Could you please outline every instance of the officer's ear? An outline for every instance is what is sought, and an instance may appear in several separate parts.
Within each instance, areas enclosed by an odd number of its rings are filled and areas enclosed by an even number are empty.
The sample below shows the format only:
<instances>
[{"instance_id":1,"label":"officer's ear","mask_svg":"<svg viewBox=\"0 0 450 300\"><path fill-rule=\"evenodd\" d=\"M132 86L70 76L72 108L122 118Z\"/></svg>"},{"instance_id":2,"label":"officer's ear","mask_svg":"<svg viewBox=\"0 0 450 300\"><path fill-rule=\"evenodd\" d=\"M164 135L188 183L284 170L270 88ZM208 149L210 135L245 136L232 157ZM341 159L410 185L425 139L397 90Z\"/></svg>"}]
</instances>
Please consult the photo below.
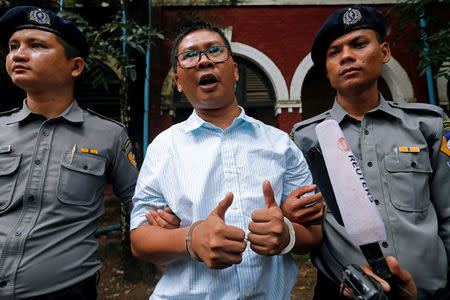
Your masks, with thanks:
<instances>
[{"instance_id":1,"label":"officer's ear","mask_svg":"<svg viewBox=\"0 0 450 300\"><path fill-rule=\"evenodd\" d=\"M382 57L382 62L385 63L389 62L389 61L391 57L391 53L389 43L385 42L383 42L380 46L381 53Z\"/></svg>"},{"instance_id":2,"label":"officer's ear","mask_svg":"<svg viewBox=\"0 0 450 300\"><path fill-rule=\"evenodd\" d=\"M84 60L80 57L76 57L72 59L74 60L73 61L72 76L75 78L80 76L84 68Z\"/></svg>"}]
</instances>

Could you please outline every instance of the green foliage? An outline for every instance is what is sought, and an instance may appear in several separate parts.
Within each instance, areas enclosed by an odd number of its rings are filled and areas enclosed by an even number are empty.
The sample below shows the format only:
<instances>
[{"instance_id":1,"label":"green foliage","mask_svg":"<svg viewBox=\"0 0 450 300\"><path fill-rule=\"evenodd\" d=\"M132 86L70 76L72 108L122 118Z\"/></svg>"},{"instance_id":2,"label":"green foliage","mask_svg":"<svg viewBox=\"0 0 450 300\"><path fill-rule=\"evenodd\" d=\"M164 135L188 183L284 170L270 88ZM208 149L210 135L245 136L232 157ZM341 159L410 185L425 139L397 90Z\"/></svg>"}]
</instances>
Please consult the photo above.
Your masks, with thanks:
<instances>
[{"instance_id":1,"label":"green foliage","mask_svg":"<svg viewBox=\"0 0 450 300\"><path fill-rule=\"evenodd\" d=\"M393 36L394 47L396 42L402 40L408 42L408 54L419 54L418 68L423 76L429 66L440 71L434 74L435 77L443 76L450 79L450 19L447 17L450 10L450 0L403 0L394 6L387 12L387 17L390 23L388 30L388 34L395 28L396 35ZM425 27L421 27L420 22L421 16L425 23Z\"/></svg>"},{"instance_id":2,"label":"green foliage","mask_svg":"<svg viewBox=\"0 0 450 300\"><path fill-rule=\"evenodd\" d=\"M165 37L154 29L150 30L148 26L140 25L131 20L123 21L122 16L122 12L118 11L111 21L98 28L91 25L80 16L69 12L62 12L63 17L73 21L85 35L90 46L90 57L86 63L87 71L94 72L98 69L98 75L102 74L99 64L103 62L119 72L122 78L132 79L132 81L136 80L136 66L134 60L131 59L128 54L123 52L123 43L125 43L125 47L131 47L144 56L148 47L150 47L149 40L164 39ZM96 82L107 86L107 78L100 77L95 76ZM123 29L126 33L124 38Z\"/></svg>"}]
</instances>

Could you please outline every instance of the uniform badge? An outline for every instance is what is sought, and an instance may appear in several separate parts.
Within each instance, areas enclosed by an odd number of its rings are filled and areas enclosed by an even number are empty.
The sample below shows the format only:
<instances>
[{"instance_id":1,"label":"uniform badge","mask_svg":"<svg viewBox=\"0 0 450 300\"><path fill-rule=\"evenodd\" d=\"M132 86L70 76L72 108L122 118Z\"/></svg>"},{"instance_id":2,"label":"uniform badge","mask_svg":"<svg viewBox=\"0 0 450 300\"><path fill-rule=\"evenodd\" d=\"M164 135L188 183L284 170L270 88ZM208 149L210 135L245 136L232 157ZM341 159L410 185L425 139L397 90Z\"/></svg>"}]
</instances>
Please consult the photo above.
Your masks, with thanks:
<instances>
[{"instance_id":1,"label":"uniform badge","mask_svg":"<svg viewBox=\"0 0 450 300\"><path fill-rule=\"evenodd\" d=\"M400 146L399 148L398 146L398 151L402 153L418 153L420 152L420 148L415 146L409 146L411 147L404 146Z\"/></svg>"},{"instance_id":2,"label":"uniform badge","mask_svg":"<svg viewBox=\"0 0 450 300\"><path fill-rule=\"evenodd\" d=\"M127 156L130 162L133 166L135 169L136 167L137 169L135 156L132 149L131 147L130 151Z\"/></svg>"},{"instance_id":3,"label":"uniform badge","mask_svg":"<svg viewBox=\"0 0 450 300\"><path fill-rule=\"evenodd\" d=\"M442 139L441 150L441 151L449 156L450 156L450 131L446 133L445 134Z\"/></svg>"},{"instance_id":4,"label":"uniform badge","mask_svg":"<svg viewBox=\"0 0 450 300\"><path fill-rule=\"evenodd\" d=\"M29 20L37 23L40 24L50 25L50 17L46 12L39 9L38 10L34 10L30 11L29 16Z\"/></svg>"},{"instance_id":5,"label":"uniform badge","mask_svg":"<svg viewBox=\"0 0 450 300\"><path fill-rule=\"evenodd\" d=\"M360 11L358 9L352 8L350 8L344 13L343 18L343 23L348 26L353 25L357 23L362 20L362 16Z\"/></svg>"},{"instance_id":6,"label":"uniform badge","mask_svg":"<svg viewBox=\"0 0 450 300\"><path fill-rule=\"evenodd\" d=\"M98 154L98 150L97 149L87 148L82 148L79 150L83 153Z\"/></svg>"},{"instance_id":7,"label":"uniform badge","mask_svg":"<svg viewBox=\"0 0 450 300\"><path fill-rule=\"evenodd\" d=\"M137 168L136 160L135 157L131 143L131 141L128 137L122 146L122 152L128 159L135 169L136 168Z\"/></svg>"},{"instance_id":8,"label":"uniform badge","mask_svg":"<svg viewBox=\"0 0 450 300\"><path fill-rule=\"evenodd\" d=\"M444 130L449 131L450 131L450 121L443 121L443 126Z\"/></svg>"}]
</instances>

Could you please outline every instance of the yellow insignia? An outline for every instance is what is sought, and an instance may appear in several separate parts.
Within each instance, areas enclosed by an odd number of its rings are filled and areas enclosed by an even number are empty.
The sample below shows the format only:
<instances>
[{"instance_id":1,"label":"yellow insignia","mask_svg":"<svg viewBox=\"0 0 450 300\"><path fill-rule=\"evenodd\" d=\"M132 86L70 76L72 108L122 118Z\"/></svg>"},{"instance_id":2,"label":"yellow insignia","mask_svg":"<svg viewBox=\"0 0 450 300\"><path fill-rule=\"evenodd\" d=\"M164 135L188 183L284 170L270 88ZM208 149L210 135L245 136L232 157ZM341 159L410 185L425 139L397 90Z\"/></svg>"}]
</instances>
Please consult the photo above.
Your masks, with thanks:
<instances>
[{"instance_id":1,"label":"yellow insignia","mask_svg":"<svg viewBox=\"0 0 450 300\"><path fill-rule=\"evenodd\" d=\"M127 155L127 153L129 149L129 148L131 145L131 141L129 137L125 140L125 141L122 146L122 151L124 155Z\"/></svg>"},{"instance_id":2,"label":"yellow insignia","mask_svg":"<svg viewBox=\"0 0 450 300\"><path fill-rule=\"evenodd\" d=\"M450 132L449 132L445 134L442 139L441 150L441 151L449 156L450 156Z\"/></svg>"},{"instance_id":3,"label":"yellow insignia","mask_svg":"<svg viewBox=\"0 0 450 300\"><path fill-rule=\"evenodd\" d=\"M399 152L406 153L418 153L420 152L420 148L416 146L406 147L408 146L400 146L398 149Z\"/></svg>"},{"instance_id":4,"label":"yellow insignia","mask_svg":"<svg viewBox=\"0 0 450 300\"><path fill-rule=\"evenodd\" d=\"M289 134L290 139L293 141L294 141L294 135L293 134Z\"/></svg>"},{"instance_id":5,"label":"yellow insignia","mask_svg":"<svg viewBox=\"0 0 450 300\"><path fill-rule=\"evenodd\" d=\"M125 141L122 146L122 153L126 156L133 166L135 168L137 168L137 165L135 157L133 150L132 144L130 138L128 137Z\"/></svg>"},{"instance_id":6,"label":"yellow insignia","mask_svg":"<svg viewBox=\"0 0 450 300\"><path fill-rule=\"evenodd\" d=\"M129 160L135 169L136 167L137 169L136 165L136 162L135 157L132 151L130 151L127 156Z\"/></svg>"},{"instance_id":7,"label":"yellow insignia","mask_svg":"<svg viewBox=\"0 0 450 300\"><path fill-rule=\"evenodd\" d=\"M416 153L420 152L420 151L419 147L410 147L410 152L415 152Z\"/></svg>"},{"instance_id":8,"label":"yellow insignia","mask_svg":"<svg viewBox=\"0 0 450 300\"><path fill-rule=\"evenodd\" d=\"M399 148L399 152L408 152L408 147L402 146L400 147Z\"/></svg>"},{"instance_id":9,"label":"yellow insignia","mask_svg":"<svg viewBox=\"0 0 450 300\"><path fill-rule=\"evenodd\" d=\"M450 121L443 121L443 126L444 130L450 131Z\"/></svg>"},{"instance_id":10,"label":"yellow insignia","mask_svg":"<svg viewBox=\"0 0 450 300\"><path fill-rule=\"evenodd\" d=\"M86 148L82 148L79 150L83 153L98 154L98 150L96 149Z\"/></svg>"}]
</instances>

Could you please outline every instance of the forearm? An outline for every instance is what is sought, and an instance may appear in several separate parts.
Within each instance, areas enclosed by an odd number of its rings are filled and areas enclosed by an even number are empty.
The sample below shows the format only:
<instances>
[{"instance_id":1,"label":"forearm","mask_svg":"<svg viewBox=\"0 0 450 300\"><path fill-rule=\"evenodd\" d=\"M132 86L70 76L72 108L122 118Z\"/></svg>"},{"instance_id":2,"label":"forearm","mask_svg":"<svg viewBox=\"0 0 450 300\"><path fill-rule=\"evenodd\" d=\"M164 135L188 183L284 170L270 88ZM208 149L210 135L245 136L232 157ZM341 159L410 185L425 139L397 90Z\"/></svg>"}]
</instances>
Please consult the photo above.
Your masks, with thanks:
<instances>
[{"instance_id":1,"label":"forearm","mask_svg":"<svg viewBox=\"0 0 450 300\"><path fill-rule=\"evenodd\" d=\"M320 245L322 241L322 225L317 225L303 226L296 223L292 223L295 231L296 237L296 241L292 252L298 254L304 254L310 252L314 248Z\"/></svg>"},{"instance_id":2,"label":"forearm","mask_svg":"<svg viewBox=\"0 0 450 300\"><path fill-rule=\"evenodd\" d=\"M187 233L188 227L173 229L167 229L151 225L144 225L130 232L131 248L133 255L141 259L149 261L156 264L166 264L187 255L185 238Z\"/></svg>"}]
</instances>

